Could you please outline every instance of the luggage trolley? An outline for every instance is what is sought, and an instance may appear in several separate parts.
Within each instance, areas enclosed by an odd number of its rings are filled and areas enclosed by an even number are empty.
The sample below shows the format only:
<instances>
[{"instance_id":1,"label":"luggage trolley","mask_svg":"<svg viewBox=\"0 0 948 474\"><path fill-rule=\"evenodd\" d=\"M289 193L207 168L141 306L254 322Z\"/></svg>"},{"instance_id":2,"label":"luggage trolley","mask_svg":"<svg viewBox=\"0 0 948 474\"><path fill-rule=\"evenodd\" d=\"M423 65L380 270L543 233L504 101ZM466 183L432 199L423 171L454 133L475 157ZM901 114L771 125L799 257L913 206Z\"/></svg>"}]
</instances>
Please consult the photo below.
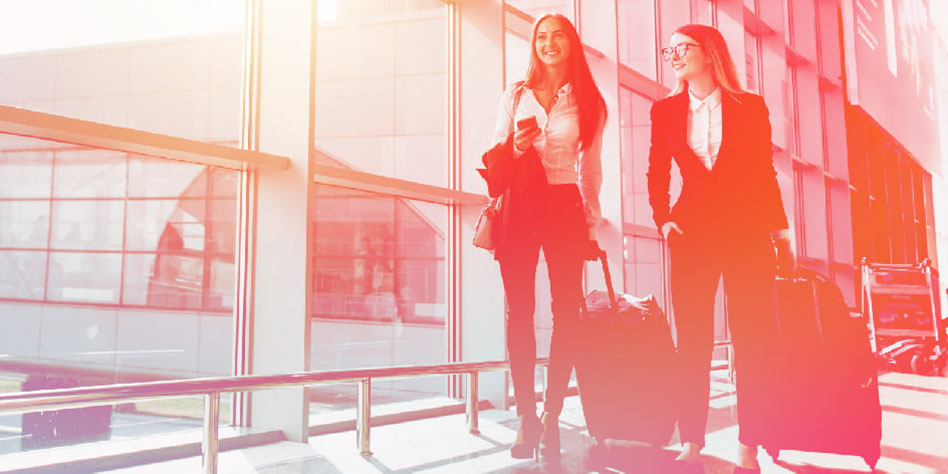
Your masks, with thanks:
<instances>
[{"instance_id":1,"label":"luggage trolley","mask_svg":"<svg viewBox=\"0 0 948 474\"><path fill-rule=\"evenodd\" d=\"M862 309L870 329L872 349L886 366L901 369L910 368L913 372L923 374L945 374L948 367L948 340L941 317L937 275L928 258L917 264L884 264L868 263L864 258L860 264L862 279Z\"/></svg>"}]
</instances>

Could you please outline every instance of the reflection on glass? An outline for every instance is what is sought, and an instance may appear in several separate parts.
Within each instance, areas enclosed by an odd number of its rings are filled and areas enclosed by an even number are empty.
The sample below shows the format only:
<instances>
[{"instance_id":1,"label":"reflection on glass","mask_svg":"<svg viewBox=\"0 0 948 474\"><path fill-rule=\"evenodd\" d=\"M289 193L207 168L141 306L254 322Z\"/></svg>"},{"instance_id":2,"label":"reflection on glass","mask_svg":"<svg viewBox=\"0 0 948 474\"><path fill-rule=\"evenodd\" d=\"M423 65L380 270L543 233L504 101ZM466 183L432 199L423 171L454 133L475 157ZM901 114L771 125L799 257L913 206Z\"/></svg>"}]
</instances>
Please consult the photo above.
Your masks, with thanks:
<instances>
[{"instance_id":1,"label":"reflection on glass","mask_svg":"<svg viewBox=\"0 0 948 474\"><path fill-rule=\"evenodd\" d=\"M56 150L55 154L56 162L56 172L54 176L54 196L61 198L90 198L121 197L125 195L126 159L124 154L107 150L77 149L73 148Z\"/></svg>"},{"instance_id":2,"label":"reflection on glass","mask_svg":"<svg viewBox=\"0 0 948 474\"><path fill-rule=\"evenodd\" d=\"M624 87L620 91L619 99L620 107L620 147L622 171L623 221L649 227L654 226L651 208L649 204L646 173L648 166L648 156L650 144L650 129L651 125L649 113L653 101ZM680 175L673 170L670 188L673 203L680 191Z\"/></svg>"},{"instance_id":3,"label":"reflection on glass","mask_svg":"<svg viewBox=\"0 0 948 474\"><path fill-rule=\"evenodd\" d=\"M446 262L444 230L448 220L447 207L439 205L318 185L314 199L312 224L314 229L311 369L316 370L345 368L442 363L446 362L445 329L447 313ZM373 399L376 403L417 401L443 395L446 384L442 377L373 383ZM351 404L338 406L338 399L352 396L351 386L317 388L310 391L314 424L320 423L324 412L351 408Z\"/></svg>"},{"instance_id":4,"label":"reflection on glass","mask_svg":"<svg viewBox=\"0 0 948 474\"><path fill-rule=\"evenodd\" d=\"M692 3L687 0L664 0L657 3L659 20L658 49L670 46L669 42L672 34L679 27L692 22ZM662 84L670 89L674 89L676 82L676 78L669 62L660 61L661 79Z\"/></svg>"},{"instance_id":5,"label":"reflection on glass","mask_svg":"<svg viewBox=\"0 0 948 474\"><path fill-rule=\"evenodd\" d=\"M749 32L745 31L745 52L746 86L747 90L758 94L762 94L760 75L761 71L760 61L761 60L758 37L753 35Z\"/></svg>"},{"instance_id":6,"label":"reflection on glass","mask_svg":"<svg viewBox=\"0 0 948 474\"><path fill-rule=\"evenodd\" d=\"M315 295L313 313L314 317L444 325L444 275L445 245L443 231L447 214L443 206L340 190L319 185L315 206L315 248L314 283Z\"/></svg>"},{"instance_id":7,"label":"reflection on glass","mask_svg":"<svg viewBox=\"0 0 948 474\"><path fill-rule=\"evenodd\" d=\"M120 0L45 0L41 2L22 1L5 10L0 24L0 104L209 142L235 145L240 122L242 68L244 47L242 39L246 12L246 2L229 0L163 0L159 2L131 2ZM50 20L51 11L60 20Z\"/></svg>"},{"instance_id":8,"label":"reflection on glass","mask_svg":"<svg viewBox=\"0 0 948 474\"><path fill-rule=\"evenodd\" d=\"M437 186L447 186L447 142L445 136L447 109L447 67L448 47L445 3L440 0L419 0L408 2L369 0L343 1L319 0L318 9L332 14L319 21L318 28L314 133L321 162Z\"/></svg>"},{"instance_id":9,"label":"reflection on glass","mask_svg":"<svg viewBox=\"0 0 948 474\"><path fill-rule=\"evenodd\" d=\"M6 185L0 192L0 352L5 362L0 380L18 380L18 384L0 387L0 391L29 390L157 379L229 374L234 296L238 172L105 151L90 150L30 139L0 137L0 181ZM189 417L202 406L188 402L131 404L118 411L108 407L100 411L56 411L0 419L0 425L21 427L21 435L0 441L0 453L109 438L110 433L132 433L124 426L135 420L147 422L148 429L138 434L198 427L199 419L183 422L167 418Z\"/></svg>"},{"instance_id":10,"label":"reflection on glass","mask_svg":"<svg viewBox=\"0 0 948 474\"><path fill-rule=\"evenodd\" d=\"M0 200L0 221L4 224L0 229L0 247L17 248L46 248L48 241L49 209L49 201L28 201Z\"/></svg>"},{"instance_id":11,"label":"reflection on glass","mask_svg":"<svg viewBox=\"0 0 948 474\"><path fill-rule=\"evenodd\" d=\"M56 301L72 301L94 303L118 303L120 294L120 279L122 255L117 253L89 253L67 252L50 252L48 283L48 299Z\"/></svg>"},{"instance_id":12,"label":"reflection on glass","mask_svg":"<svg viewBox=\"0 0 948 474\"><path fill-rule=\"evenodd\" d=\"M0 268L4 269L0 274L0 298L40 300L44 299L44 285L46 269L46 253L39 251L16 251L0 250ZM7 331L8 327L2 330Z\"/></svg>"},{"instance_id":13,"label":"reflection on glass","mask_svg":"<svg viewBox=\"0 0 948 474\"><path fill-rule=\"evenodd\" d=\"M656 59L658 55L655 39L655 0L619 0L617 4L618 11L619 61L651 79L657 79Z\"/></svg>"},{"instance_id":14,"label":"reflection on glass","mask_svg":"<svg viewBox=\"0 0 948 474\"><path fill-rule=\"evenodd\" d=\"M570 0L506 0L506 4L515 8L535 18L547 13L557 13L565 16L573 22L573 2Z\"/></svg>"},{"instance_id":15,"label":"reflection on glass","mask_svg":"<svg viewBox=\"0 0 948 474\"><path fill-rule=\"evenodd\" d=\"M187 163L169 160L158 160L133 157L129 160L128 193L130 198L147 197L204 197L206 189L203 181L206 176L205 168L200 167Z\"/></svg>"},{"instance_id":16,"label":"reflection on glass","mask_svg":"<svg viewBox=\"0 0 948 474\"><path fill-rule=\"evenodd\" d=\"M0 352L3 356L0 391L30 390L156 379L230 374L237 205L239 172L0 134ZM0 16L0 104L234 147L240 137L246 2L229 0L165 0L158 2L130 2L123 0L46 0L42 2L21 1ZM0 454L112 436L123 438L200 427L201 399L133 403L96 410L55 410L33 415L0 417L0 425L21 432L0 438ZM231 411L221 407L225 420Z\"/></svg>"},{"instance_id":17,"label":"reflection on glass","mask_svg":"<svg viewBox=\"0 0 948 474\"><path fill-rule=\"evenodd\" d=\"M16 136L0 134L0 159L0 167L3 171L0 175L0 199L17 198L49 198L51 191L51 161L53 155L51 151L31 150L29 139Z\"/></svg>"},{"instance_id":18,"label":"reflection on glass","mask_svg":"<svg viewBox=\"0 0 948 474\"><path fill-rule=\"evenodd\" d=\"M121 250L123 245L123 222L125 218L125 203L121 200L101 200L87 201L53 200L53 213L51 247L59 249L92 250Z\"/></svg>"}]
</instances>

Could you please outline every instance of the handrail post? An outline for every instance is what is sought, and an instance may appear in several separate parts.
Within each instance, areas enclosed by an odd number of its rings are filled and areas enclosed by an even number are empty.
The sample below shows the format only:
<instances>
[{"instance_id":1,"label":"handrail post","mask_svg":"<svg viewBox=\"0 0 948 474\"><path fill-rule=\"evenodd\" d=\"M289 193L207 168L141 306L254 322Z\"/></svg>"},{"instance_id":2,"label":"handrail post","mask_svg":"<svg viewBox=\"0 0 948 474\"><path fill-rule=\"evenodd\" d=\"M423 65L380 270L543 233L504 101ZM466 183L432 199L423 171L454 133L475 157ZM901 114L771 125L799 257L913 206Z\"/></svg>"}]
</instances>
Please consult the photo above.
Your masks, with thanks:
<instances>
[{"instance_id":1,"label":"handrail post","mask_svg":"<svg viewBox=\"0 0 948 474\"><path fill-rule=\"evenodd\" d=\"M212 392L205 395L204 436L202 446L202 472L205 474L216 474L218 463L219 435L218 431L219 423L220 392Z\"/></svg>"},{"instance_id":2,"label":"handrail post","mask_svg":"<svg viewBox=\"0 0 948 474\"><path fill-rule=\"evenodd\" d=\"M478 371L474 370L469 373L468 384L468 395L467 414L468 428L470 433L475 434L480 434L478 423Z\"/></svg>"},{"instance_id":3,"label":"handrail post","mask_svg":"<svg viewBox=\"0 0 948 474\"><path fill-rule=\"evenodd\" d=\"M359 382L358 393L357 426L357 444L360 454L364 457L368 457L372 455L370 448L370 435L371 397L371 378L365 378Z\"/></svg>"}]
</instances>

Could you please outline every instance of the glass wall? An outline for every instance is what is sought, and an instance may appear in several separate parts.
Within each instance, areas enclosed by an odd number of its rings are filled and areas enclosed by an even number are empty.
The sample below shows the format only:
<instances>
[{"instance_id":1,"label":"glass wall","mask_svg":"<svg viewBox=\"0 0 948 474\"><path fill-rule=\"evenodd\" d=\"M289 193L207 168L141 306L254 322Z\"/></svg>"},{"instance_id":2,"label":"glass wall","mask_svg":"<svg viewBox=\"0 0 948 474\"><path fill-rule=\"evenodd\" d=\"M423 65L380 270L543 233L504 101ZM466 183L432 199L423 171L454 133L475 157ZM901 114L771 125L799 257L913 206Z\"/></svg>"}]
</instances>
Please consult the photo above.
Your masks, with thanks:
<instances>
[{"instance_id":1,"label":"glass wall","mask_svg":"<svg viewBox=\"0 0 948 474\"><path fill-rule=\"evenodd\" d=\"M6 135L0 137L0 264L4 269L0 274L0 368L8 379L21 381L4 387L5 392L158 379L230 374L238 172L234 171ZM162 422L162 417L200 417L200 399L186 401L126 404L115 412L99 412L113 421L111 431L118 435L144 418L155 419L153 432L183 426L180 421ZM24 448L45 446L68 440L44 434L24 424L20 440ZM32 413L22 419L28 424Z\"/></svg>"},{"instance_id":2,"label":"glass wall","mask_svg":"<svg viewBox=\"0 0 948 474\"><path fill-rule=\"evenodd\" d=\"M647 177L651 125L649 112L653 101L622 86L619 97L620 142L622 177L623 214L623 255L625 263L625 292L637 295L654 294L662 307L666 307L664 287L667 278L665 247L654 227L651 207L648 200ZM677 199L681 185L680 176L676 166L672 173L674 180L671 186L672 199Z\"/></svg>"},{"instance_id":3,"label":"glass wall","mask_svg":"<svg viewBox=\"0 0 948 474\"><path fill-rule=\"evenodd\" d=\"M657 61L659 57L656 53L657 49L656 26L655 0L618 0L617 5L617 17L622 20L618 22L618 54L620 63L625 65L653 80L657 79Z\"/></svg>"},{"instance_id":4,"label":"glass wall","mask_svg":"<svg viewBox=\"0 0 948 474\"><path fill-rule=\"evenodd\" d=\"M246 6L243 1L219 0L169 0L158 2L125 2L121 0L45 0L41 2L19 2L0 19L0 85L0 103L50 113L192 139L236 146L241 120L241 89L243 57L243 32Z\"/></svg>"},{"instance_id":5,"label":"glass wall","mask_svg":"<svg viewBox=\"0 0 948 474\"><path fill-rule=\"evenodd\" d=\"M333 13L319 17L316 70L316 117L313 125L318 149L324 154L323 163L444 187L448 181L446 128L447 124L447 6L440 0L401 2L370 0L347 1L319 0L318 5L321 11Z\"/></svg>"},{"instance_id":6,"label":"glass wall","mask_svg":"<svg viewBox=\"0 0 948 474\"><path fill-rule=\"evenodd\" d=\"M447 363L447 288L445 235L449 209L442 205L321 185L316 188L311 219L314 237L311 327L311 370ZM448 78L447 6L440 0L426 0L410 2L318 0L319 20L317 31L315 143L317 162L444 188L448 186ZM446 377L372 383L378 403L415 401L446 395ZM353 407L332 402L354 396L354 386L333 386L309 389L313 424L319 424Z\"/></svg>"},{"instance_id":7,"label":"glass wall","mask_svg":"<svg viewBox=\"0 0 948 474\"><path fill-rule=\"evenodd\" d=\"M229 374L232 370L240 172L0 134L0 392L100 383ZM852 260L866 255L879 262L915 262L934 251L931 176L877 124L857 109L844 107L837 10L831 2L742 0L728 5L708 0L617 0L614 18L589 14L581 25L587 42L597 78L617 89L603 93L619 100L604 141L603 159L619 176L604 176L603 195L622 202L604 204L611 256L621 251L624 292L655 295L669 313L666 251L652 220L647 187L650 107L675 87L674 74L658 53L678 26L693 22L720 25L733 53L743 64L747 89L764 94L774 119L775 155L802 262L831 274L843 286L853 283ZM116 0L52 0L6 13L0 23L0 104L230 146L241 144L243 88L245 2L228 0L144 2ZM453 125L451 113L471 104L452 84L451 28L476 28L450 15L465 10L442 0L318 0L314 81L313 155L319 163L368 173L363 190L386 178L399 178L397 189L418 188L457 191L457 162L469 163L466 147L452 147L454 126L492 131L494 115ZM318 184L311 202L312 251L309 365L313 370L441 363L461 352L450 308L455 306L450 262L462 262L449 231L456 222L450 205ZM489 46L497 95L475 99L496 103L501 86L521 79L528 63L531 19L549 11L580 18L575 0L508 0L498 3ZM128 404L94 415L106 423L89 437L199 427L200 400ZM377 402L415 402L452 394L444 377L376 383ZM44 420L32 417L0 417L16 434L0 442L0 452L65 442L34 431ZM351 386L309 390L314 425L353 407ZM538 355L546 356L552 324L549 286L537 284ZM51 9L69 19L96 4L109 14L69 24L44 17ZM601 47L615 20L617 49ZM672 201L681 190L680 174L672 169ZM482 79L468 69L457 76L467 81ZM546 282L545 267L541 263L536 279ZM583 0L587 14L599 5Z\"/></svg>"},{"instance_id":8,"label":"glass wall","mask_svg":"<svg viewBox=\"0 0 948 474\"><path fill-rule=\"evenodd\" d=\"M516 9L531 18L535 18L547 13L556 13L561 14L573 20L574 0L505 0L505 4Z\"/></svg>"},{"instance_id":9,"label":"glass wall","mask_svg":"<svg viewBox=\"0 0 948 474\"><path fill-rule=\"evenodd\" d=\"M0 391L32 390L159 379L199 377L231 374L239 171L8 135L0 135ZM21 3L0 19L0 104L231 146L239 144L242 100L244 3L227 1L138 3L87 0ZM91 439L118 438L201 427L202 399L194 398L127 404L70 411L52 411L0 417L0 424L14 433L0 441L0 453L56 446ZM230 398L225 396L222 422L230 422ZM96 8L107 8L108 15L83 14ZM84 21L49 20L52 9L58 18L80 18Z\"/></svg>"}]
</instances>

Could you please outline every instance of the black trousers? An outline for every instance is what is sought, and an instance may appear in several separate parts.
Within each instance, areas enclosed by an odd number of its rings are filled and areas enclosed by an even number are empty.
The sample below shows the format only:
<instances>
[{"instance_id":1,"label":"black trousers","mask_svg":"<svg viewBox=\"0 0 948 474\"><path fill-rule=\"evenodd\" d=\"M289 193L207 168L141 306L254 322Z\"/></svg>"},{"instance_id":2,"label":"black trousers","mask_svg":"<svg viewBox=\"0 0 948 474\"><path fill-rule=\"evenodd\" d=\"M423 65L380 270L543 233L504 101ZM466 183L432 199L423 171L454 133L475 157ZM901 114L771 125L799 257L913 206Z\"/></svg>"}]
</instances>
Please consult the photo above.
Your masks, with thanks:
<instances>
[{"instance_id":1,"label":"black trousers","mask_svg":"<svg viewBox=\"0 0 948 474\"><path fill-rule=\"evenodd\" d=\"M736 375L737 405L740 443L751 446L759 445L770 428L767 406L773 373L768 354L773 350L776 333L773 302L776 262L774 248L768 235L723 237L719 233L691 228L680 235L672 231L669 241L671 260L671 287L677 335L677 348L680 373L679 430L681 441L704 445L709 408L710 375L709 371L714 339L714 302L719 280L723 276L729 327L733 346Z\"/></svg>"},{"instance_id":2,"label":"black trousers","mask_svg":"<svg viewBox=\"0 0 948 474\"><path fill-rule=\"evenodd\" d=\"M508 224L516 226L515 232L510 232L505 256L499 260L506 298L506 342L518 415L536 413L534 374L536 362L536 339L534 327L536 270L541 247L547 263L552 301L553 327L550 349L550 361L544 410L557 417L561 411L574 361L575 347L575 327L578 322L582 295L583 248L588 238L581 196L576 185L545 185L534 191L536 198L534 215Z\"/></svg>"}]
</instances>

